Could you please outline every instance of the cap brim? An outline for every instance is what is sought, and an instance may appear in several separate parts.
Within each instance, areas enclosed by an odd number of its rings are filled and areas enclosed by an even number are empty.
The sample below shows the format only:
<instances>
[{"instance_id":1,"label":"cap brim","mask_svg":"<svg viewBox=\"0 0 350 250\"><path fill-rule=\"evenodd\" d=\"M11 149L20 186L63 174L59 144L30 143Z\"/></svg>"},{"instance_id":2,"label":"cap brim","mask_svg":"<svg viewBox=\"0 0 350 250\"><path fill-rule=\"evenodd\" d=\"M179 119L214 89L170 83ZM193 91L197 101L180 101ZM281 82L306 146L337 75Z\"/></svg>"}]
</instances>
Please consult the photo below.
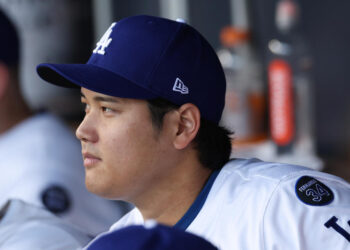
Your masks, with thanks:
<instances>
[{"instance_id":1,"label":"cap brim","mask_svg":"<svg viewBox=\"0 0 350 250\"><path fill-rule=\"evenodd\" d=\"M123 77L114 73L94 65L88 64L52 64L45 63L37 65L37 74L44 80L55 85L70 88L76 88L83 87L92 91L112 96L124 98L147 99L145 100L157 98L158 96Z\"/></svg>"}]
</instances>

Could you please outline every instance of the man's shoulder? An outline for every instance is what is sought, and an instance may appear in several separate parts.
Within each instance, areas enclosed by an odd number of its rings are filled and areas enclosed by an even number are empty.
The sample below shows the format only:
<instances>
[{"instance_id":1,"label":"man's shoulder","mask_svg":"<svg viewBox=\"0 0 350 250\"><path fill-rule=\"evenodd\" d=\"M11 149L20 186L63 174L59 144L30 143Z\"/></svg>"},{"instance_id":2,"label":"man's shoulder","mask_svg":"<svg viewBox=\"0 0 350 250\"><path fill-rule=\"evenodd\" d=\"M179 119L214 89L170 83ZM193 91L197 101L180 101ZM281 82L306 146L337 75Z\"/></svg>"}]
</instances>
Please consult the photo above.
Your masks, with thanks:
<instances>
[{"instance_id":1,"label":"man's shoulder","mask_svg":"<svg viewBox=\"0 0 350 250\"><path fill-rule=\"evenodd\" d=\"M245 179L251 179L258 178L278 181L291 175L301 173L305 171L307 172L311 171L312 172L317 172L307 167L290 164L274 162L268 162L257 159L258 158L245 159L235 158L237 159L232 159L226 164L222 167L222 172L227 175L233 174L234 175L238 175Z\"/></svg>"},{"instance_id":2,"label":"man's shoulder","mask_svg":"<svg viewBox=\"0 0 350 250\"><path fill-rule=\"evenodd\" d=\"M307 168L302 166L280 163L266 162L256 159L233 159L224 166L220 172L212 188L210 197L216 200L220 198L229 202L232 200L237 200L238 197L243 197L249 194L249 197L243 198L247 201L250 200L255 203L259 200L259 204L267 204L271 196L277 193L292 196L298 196L298 188L302 188L300 192L304 192L307 185L316 184L317 181L327 184L336 189L340 188L339 185L343 187L348 188L349 183L336 176Z\"/></svg>"},{"instance_id":3,"label":"man's shoulder","mask_svg":"<svg viewBox=\"0 0 350 250\"><path fill-rule=\"evenodd\" d=\"M336 227L336 222L346 224L350 210L350 184L338 177L303 167L286 164L266 162L255 159L235 159L226 164L220 172L209 194L205 204L193 223L189 226L189 230L207 237L223 249L231 249L231 245L241 249L245 243L246 248L259 248L264 243L267 250L274 244L282 246L286 244L286 249L299 249L295 246L301 243L301 235L316 234L322 244L326 244L321 237L332 237L332 243L343 240L335 230L326 228L325 224ZM320 244L314 244L311 238L307 238L304 249L315 249L311 246L320 246ZM343 241L335 245L345 244Z\"/></svg>"}]
</instances>

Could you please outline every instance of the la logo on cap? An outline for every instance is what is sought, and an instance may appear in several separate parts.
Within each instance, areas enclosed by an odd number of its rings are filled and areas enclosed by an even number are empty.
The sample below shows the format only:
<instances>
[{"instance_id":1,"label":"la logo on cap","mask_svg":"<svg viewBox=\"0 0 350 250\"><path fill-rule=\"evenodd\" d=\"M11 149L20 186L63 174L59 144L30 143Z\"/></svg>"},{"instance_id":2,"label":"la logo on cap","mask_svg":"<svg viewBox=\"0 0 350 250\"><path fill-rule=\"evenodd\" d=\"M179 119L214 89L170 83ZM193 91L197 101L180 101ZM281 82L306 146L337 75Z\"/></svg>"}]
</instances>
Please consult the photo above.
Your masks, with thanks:
<instances>
[{"instance_id":1,"label":"la logo on cap","mask_svg":"<svg viewBox=\"0 0 350 250\"><path fill-rule=\"evenodd\" d=\"M104 34L97 44L96 48L93 51L93 53L97 53L103 55L105 54L105 49L108 47L112 40L112 38L110 38L110 36L112 32L113 27L117 24L116 23L115 21L108 29Z\"/></svg>"}]
</instances>

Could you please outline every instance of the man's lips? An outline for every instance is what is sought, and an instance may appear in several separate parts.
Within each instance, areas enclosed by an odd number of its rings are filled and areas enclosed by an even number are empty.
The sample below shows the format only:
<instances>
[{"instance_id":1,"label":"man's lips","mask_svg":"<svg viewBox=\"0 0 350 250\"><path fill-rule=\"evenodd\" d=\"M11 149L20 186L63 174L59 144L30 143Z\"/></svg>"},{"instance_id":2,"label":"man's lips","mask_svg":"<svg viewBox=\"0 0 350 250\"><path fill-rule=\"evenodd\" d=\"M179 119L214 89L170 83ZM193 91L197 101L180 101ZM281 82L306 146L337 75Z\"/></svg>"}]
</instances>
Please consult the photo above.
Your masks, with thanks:
<instances>
[{"instance_id":1,"label":"man's lips","mask_svg":"<svg viewBox=\"0 0 350 250\"><path fill-rule=\"evenodd\" d=\"M101 161L101 158L98 157L92 154L87 152L83 152L82 155L83 155L84 165L86 167L90 167L96 164Z\"/></svg>"}]
</instances>

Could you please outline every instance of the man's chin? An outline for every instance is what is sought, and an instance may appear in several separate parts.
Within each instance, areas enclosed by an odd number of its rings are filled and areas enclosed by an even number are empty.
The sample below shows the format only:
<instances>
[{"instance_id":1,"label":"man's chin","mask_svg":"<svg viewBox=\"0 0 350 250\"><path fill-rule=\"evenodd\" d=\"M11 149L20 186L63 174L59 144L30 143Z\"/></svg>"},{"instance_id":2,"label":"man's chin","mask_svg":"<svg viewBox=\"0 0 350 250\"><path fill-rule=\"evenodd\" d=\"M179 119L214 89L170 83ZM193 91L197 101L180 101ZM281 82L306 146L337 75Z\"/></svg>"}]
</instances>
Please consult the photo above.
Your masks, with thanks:
<instances>
[{"instance_id":1,"label":"man's chin","mask_svg":"<svg viewBox=\"0 0 350 250\"><path fill-rule=\"evenodd\" d=\"M115 196L117 195L110 193L110 189L102 185L97 185L99 184L93 181L89 181L86 177L85 183L87 190L91 193L106 199L113 200L122 200L118 197Z\"/></svg>"}]
</instances>

